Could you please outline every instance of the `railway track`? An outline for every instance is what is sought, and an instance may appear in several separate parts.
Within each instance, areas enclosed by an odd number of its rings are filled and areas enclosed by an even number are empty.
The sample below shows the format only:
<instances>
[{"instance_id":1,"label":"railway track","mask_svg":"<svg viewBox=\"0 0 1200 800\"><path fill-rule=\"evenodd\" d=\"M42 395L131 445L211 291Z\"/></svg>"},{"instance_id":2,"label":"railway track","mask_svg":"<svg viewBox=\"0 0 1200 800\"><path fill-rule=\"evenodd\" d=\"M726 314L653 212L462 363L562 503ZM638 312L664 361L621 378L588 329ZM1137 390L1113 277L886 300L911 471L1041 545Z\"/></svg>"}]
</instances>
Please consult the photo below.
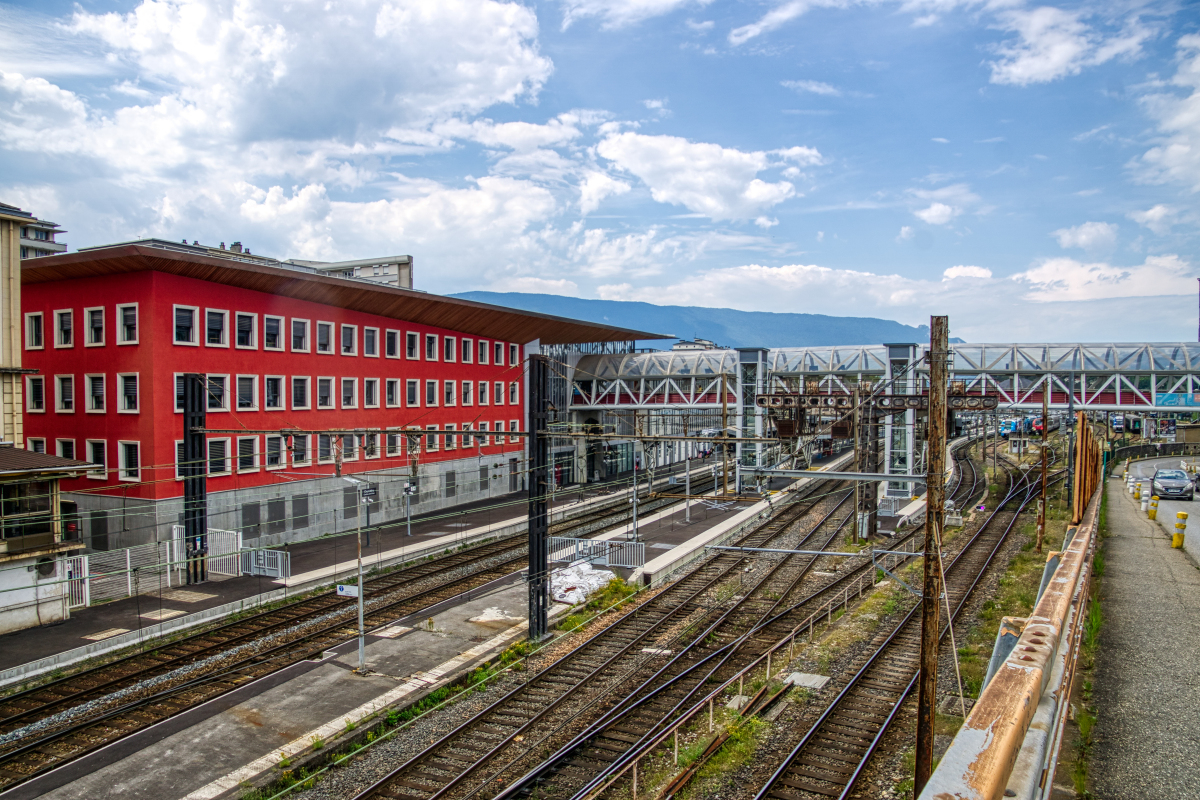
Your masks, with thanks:
<instances>
[{"instance_id":1,"label":"railway track","mask_svg":"<svg viewBox=\"0 0 1200 800\"><path fill-rule=\"evenodd\" d=\"M723 597L718 590L733 592L732 579L743 574L743 556L724 551L600 631L386 776L359 795L358 799L421 800L455 797L487 796L528 759L538 760L550 740L566 738L606 711L606 704L620 698L620 688L655 672L664 654L703 638L720 635L722 623L735 624L730 612L749 603L750 586L743 598ZM831 541L850 516L834 517L851 493L844 489L836 499L793 503L739 540L746 546L762 546L796 534L791 527L822 502L833 506L801 540ZM802 575L788 574L776 567L766 578L778 580L778 587L798 583Z\"/></svg>"},{"instance_id":2,"label":"railway track","mask_svg":"<svg viewBox=\"0 0 1200 800\"><path fill-rule=\"evenodd\" d=\"M289 665L308 659L357 635L356 603L330 591L247 617L88 670L0 698L0 792L123 737ZM458 551L367 580L365 627L369 630L470 591L519 570L528 560L524 533ZM631 516L623 492L599 520L590 515L552 526L554 535L585 535L623 523ZM641 505L649 513L681 501L657 498ZM699 492L712 483L709 478L698 485Z\"/></svg>"}]
</instances>

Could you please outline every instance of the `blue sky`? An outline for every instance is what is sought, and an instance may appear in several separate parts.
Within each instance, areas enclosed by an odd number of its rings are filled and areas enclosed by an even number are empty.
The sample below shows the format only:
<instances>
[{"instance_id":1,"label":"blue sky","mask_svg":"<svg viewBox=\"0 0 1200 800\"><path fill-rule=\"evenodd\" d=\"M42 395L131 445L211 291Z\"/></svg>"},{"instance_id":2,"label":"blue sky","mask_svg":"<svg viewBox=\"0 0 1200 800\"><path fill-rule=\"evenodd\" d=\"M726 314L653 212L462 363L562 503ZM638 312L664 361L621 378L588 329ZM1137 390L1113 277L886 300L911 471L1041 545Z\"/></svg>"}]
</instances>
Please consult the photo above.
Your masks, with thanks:
<instances>
[{"instance_id":1,"label":"blue sky","mask_svg":"<svg viewBox=\"0 0 1200 800\"><path fill-rule=\"evenodd\" d=\"M402 253L415 256L418 288L441 293L489 289L759 310L876 316L922 325L936 313L950 314L954 333L970 341L1190 340L1196 335L1200 169L1200 16L1183 4L1125 2L1048 5L1020 2L793 0L757 2L609 0L521 3L498 0L128 0L121 2L7 2L0 18L0 199L62 223L73 248L151 235L207 243L241 241L257 253L330 260Z\"/></svg>"}]
</instances>

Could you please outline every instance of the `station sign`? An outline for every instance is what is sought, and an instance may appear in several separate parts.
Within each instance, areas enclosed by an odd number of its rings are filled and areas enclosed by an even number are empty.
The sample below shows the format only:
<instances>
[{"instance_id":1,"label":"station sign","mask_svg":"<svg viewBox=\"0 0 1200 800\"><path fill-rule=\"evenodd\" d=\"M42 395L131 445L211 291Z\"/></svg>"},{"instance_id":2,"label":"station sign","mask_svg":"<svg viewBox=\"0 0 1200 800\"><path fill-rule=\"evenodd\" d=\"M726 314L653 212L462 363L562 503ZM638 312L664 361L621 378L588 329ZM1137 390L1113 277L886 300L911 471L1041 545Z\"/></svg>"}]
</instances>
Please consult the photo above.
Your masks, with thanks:
<instances>
[{"instance_id":1,"label":"station sign","mask_svg":"<svg viewBox=\"0 0 1200 800\"><path fill-rule=\"evenodd\" d=\"M350 585L338 584L336 594L343 597L359 597L359 587L356 585Z\"/></svg>"},{"instance_id":2,"label":"station sign","mask_svg":"<svg viewBox=\"0 0 1200 800\"><path fill-rule=\"evenodd\" d=\"M377 495L377 489L372 486L371 487L367 487L360 490L361 497L365 500L369 500L375 498Z\"/></svg>"}]
</instances>

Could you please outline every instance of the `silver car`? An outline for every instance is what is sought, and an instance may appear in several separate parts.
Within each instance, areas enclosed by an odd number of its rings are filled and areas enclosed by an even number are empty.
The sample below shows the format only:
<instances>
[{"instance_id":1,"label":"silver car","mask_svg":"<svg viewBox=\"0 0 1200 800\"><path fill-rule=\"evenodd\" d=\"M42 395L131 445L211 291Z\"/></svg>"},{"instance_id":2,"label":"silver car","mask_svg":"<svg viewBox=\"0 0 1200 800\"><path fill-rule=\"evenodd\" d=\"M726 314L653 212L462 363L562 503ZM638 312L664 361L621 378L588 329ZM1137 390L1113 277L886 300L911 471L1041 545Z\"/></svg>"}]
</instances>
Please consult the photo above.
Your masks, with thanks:
<instances>
[{"instance_id":1,"label":"silver car","mask_svg":"<svg viewBox=\"0 0 1200 800\"><path fill-rule=\"evenodd\" d=\"M1160 469L1155 472L1152 479L1152 493L1162 499L1173 498L1193 500L1195 489L1194 485L1185 471L1177 469Z\"/></svg>"}]
</instances>

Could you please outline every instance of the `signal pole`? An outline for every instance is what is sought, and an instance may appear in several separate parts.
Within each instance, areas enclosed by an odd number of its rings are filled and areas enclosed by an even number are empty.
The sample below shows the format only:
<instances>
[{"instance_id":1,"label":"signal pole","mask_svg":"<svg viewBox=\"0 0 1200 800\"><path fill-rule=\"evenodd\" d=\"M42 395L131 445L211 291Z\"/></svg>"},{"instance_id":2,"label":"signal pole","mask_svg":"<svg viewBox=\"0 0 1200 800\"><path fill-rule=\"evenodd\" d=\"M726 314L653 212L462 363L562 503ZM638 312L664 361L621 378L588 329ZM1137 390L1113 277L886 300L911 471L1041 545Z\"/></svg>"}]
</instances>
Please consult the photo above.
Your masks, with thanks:
<instances>
[{"instance_id":1,"label":"signal pole","mask_svg":"<svg viewBox=\"0 0 1200 800\"><path fill-rule=\"evenodd\" d=\"M1037 530L1037 552L1042 554L1045 531L1047 495L1048 460L1047 451L1048 429L1048 410L1050 386L1048 379L1043 391L1042 414L1041 468L1041 494L1038 505Z\"/></svg>"}]
</instances>

